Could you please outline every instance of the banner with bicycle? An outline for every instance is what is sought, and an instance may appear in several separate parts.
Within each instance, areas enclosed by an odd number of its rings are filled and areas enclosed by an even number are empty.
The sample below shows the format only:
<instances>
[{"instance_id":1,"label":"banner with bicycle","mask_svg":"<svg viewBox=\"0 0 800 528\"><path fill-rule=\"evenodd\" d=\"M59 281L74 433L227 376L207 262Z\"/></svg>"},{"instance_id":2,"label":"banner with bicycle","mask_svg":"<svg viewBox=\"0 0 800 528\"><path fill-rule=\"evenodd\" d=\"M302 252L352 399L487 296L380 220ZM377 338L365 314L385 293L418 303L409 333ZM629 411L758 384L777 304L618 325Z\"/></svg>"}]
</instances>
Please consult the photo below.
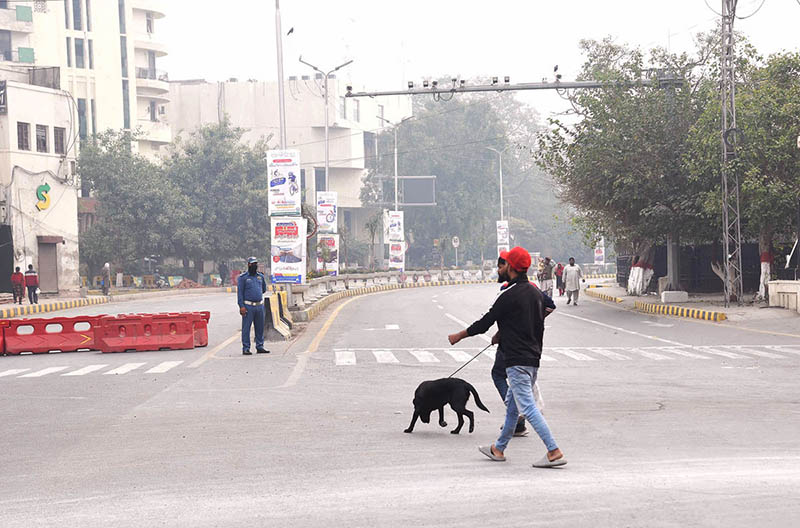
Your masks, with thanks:
<instances>
[{"instance_id":1,"label":"banner with bicycle","mask_svg":"<svg viewBox=\"0 0 800 528\"><path fill-rule=\"evenodd\" d=\"M299 150L269 150L267 155L269 190L269 201L268 210L270 216L301 216L301 203L302 199L300 173Z\"/></svg>"},{"instance_id":2,"label":"banner with bicycle","mask_svg":"<svg viewBox=\"0 0 800 528\"><path fill-rule=\"evenodd\" d=\"M338 258L339 248L339 234L322 234L318 236L317 257L317 271L324 272L333 276L338 275L339 269L339 262Z\"/></svg>"},{"instance_id":3,"label":"banner with bicycle","mask_svg":"<svg viewBox=\"0 0 800 528\"><path fill-rule=\"evenodd\" d=\"M338 231L337 226L337 192L333 191L317 191L317 209L316 209L318 228L318 233L335 233Z\"/></svg>"}]
</instances>

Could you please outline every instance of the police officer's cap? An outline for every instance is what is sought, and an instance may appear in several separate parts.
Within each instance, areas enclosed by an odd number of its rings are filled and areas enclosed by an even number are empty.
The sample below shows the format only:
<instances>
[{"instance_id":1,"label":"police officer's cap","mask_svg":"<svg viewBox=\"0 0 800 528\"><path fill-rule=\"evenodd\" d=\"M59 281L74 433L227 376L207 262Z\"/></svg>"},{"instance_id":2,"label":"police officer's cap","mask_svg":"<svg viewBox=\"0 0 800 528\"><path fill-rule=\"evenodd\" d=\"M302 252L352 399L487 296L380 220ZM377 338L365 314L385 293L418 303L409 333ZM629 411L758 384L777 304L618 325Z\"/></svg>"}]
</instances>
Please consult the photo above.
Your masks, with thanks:
<instances>
[{"instance_id":1,"label":"police officer's cap","mask_svg":"<svg viewBox=\"0 0 800 528\"><path fill-rule=\"evenodd\" d=\"M247 262L250 264L257 263L258 261L259 260L255 257L249 257Z\"/></svg>"}]
</instances>

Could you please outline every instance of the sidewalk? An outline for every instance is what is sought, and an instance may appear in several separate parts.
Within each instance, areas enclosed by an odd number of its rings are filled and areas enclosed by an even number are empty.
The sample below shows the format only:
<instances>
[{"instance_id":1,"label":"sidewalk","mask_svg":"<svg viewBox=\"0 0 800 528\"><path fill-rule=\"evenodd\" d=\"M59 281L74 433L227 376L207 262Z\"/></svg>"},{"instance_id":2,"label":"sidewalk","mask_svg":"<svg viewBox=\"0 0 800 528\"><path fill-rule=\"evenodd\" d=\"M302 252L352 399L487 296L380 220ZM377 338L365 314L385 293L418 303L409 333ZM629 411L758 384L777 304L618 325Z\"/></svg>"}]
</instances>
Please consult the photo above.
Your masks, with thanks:
<instances>
[{"instance_id":1,"label":"sidewalk","mask_svg":"<svg viewBox=\"0 0 800 528\"><path fill-rule=\"evenodd\" d=\"M795 331L800 330L800 315L790 310L775 307L771 308L764 303L746 302L742 305L732 304L725 308L724 294L689 294L689 301L685 303L663 304L656 294L637 296L628 295L626 290L610 280L588 285L581 293L595 299L612 303L627 309L657 314L713 321L728 321L732 323L771 321L777 322L784 321Z\"/></svg>"},{"instance_id":2,"label":"sidewalk","mask_svg":"<svg viewBox=\"0 0 800 528\"><path fill-rule=\"evenodd\" d=\"M52 312L84 306L127 301L156 297L162 297L191 294L220 293L230 293L235 291L235 287L201 287L203 288L146 290L138 289L112 289L109 296L91 294L84 298L80 298L77 294L69 296L39 296L39 304L30 305L26 298L21 306L12 302L0 303L0 319Z\"/></svg>"}]
</instances>

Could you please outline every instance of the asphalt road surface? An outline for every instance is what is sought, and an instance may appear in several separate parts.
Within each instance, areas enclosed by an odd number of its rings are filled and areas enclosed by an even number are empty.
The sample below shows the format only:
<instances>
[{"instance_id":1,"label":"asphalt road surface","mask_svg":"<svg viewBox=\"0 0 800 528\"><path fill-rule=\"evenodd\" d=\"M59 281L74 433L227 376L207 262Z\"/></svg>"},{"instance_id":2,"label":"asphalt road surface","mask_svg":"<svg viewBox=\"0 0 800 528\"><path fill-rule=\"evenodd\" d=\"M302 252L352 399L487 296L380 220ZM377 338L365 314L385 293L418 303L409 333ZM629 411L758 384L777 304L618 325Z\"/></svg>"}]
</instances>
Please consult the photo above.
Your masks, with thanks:
<instances>
[{"instance_id":1,"label":"asphalt road surface","mask_svg":"<svg viewBox=\"0 0 800 528\"><path fill-rule=\"evenodd\" d=\"M800 524L800 369L800 327L774 332L628 312L584 297L576 308L557 298L558 309L547 321L544 356L539 379L545 402L544 414L569 463L564 468L545 470L530 467L546 451L538 437L514 438L506 451L508 462L491 462L476 449L495 440L505 412L490 378L491 354L481 355L457 375L474 384L491 415L467 404L476 413L475 433L450 434L456 415L447 408L448 428L418 423L413 434L403 434L411 418L413 391L421 381L446 377L488 343L478 336L449 347L446 336L478 318L492 302L498 286L486 284L401 290L349 298L331 306L291 343L272 344L272 355L242 356L234 294L192 295L81 308L57 314L212 310L207 349L115 354L93 352L0 357L0 439L3 443L0 488L0 527L27 527L480 526L796 526Z\"/></svg>"}]
</instances>

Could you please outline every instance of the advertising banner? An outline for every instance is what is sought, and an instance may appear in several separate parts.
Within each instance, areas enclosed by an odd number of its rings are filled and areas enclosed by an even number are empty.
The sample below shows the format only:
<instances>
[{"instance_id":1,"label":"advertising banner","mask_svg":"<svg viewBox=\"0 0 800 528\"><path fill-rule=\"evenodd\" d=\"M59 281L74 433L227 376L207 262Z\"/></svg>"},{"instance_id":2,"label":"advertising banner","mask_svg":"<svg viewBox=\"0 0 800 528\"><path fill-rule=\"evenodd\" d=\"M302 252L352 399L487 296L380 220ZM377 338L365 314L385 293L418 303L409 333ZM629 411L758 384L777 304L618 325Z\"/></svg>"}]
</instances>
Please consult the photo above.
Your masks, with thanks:
<instances>
[{"instance_id":1,"label":"advertising banner","mask_svg":"<svg viewBox=\"0 0 800 528\"><path fill-rule=\"evenodd\" d=\"M269 195L268 211L270 216L292 216L301 214L301 201L302 195L300 187L300 169L299 152L295 150L272 150L267 152Z\"/></svg>"},{"instance_id":2,"label":"advertising banner","mask_svg":"<svg viewBox=\"0 0 800 528\"><path fill-rule=\"evenodd\" d=\"M498 257L501 252L510 250L510 246L507 244L503 245L498 245Z\"/></svg>"},{"instance_id":3,"label":"advertising banner","mask_svg":"<svg viewBox=\"0 0 800 528\"><path fill-rule=\"evenodd\" d=\"M389 244L389 269L397 269L404 270L405 264L405 244L401 242L393 242Z\"/></svg>"},{"instance_id":4,"label":"advertising banner","mask_svg":"<svg viewBox=\"0 0 800 528\"><path fill-rule=\"evenodd\" d=\"M510 245L509 232L508 220L501 220L496 222L497 236L497 242L498 246Z\"/></svg>"},{"instance_id":5,"label":"advertising banner","mask_svg":"<svg viewBox=\"0 0 800 528\"><path fill-rule=\"evenodd\" d=\"M305 283L306 261L306 219L297 217L272 217L271 222L271 283L280 283L301 284Z\"/></svg>"},{"instance_id":6,"label":"advertising banner","mask_svg":"<svg viewBox=\"0 0 800 528\"><path fill-rule=\"evenodd\" d=\"M601 239L597 246L595 247L594 252L594 264L599 265L605 265L605 256L604 239Z\"/></svg>"},{"instance_id":7,"label":"advertising banner","mask_svg":"<svg viewBox=\"0 0 800 528\"><path fill-rule=\"evenodd\" d=\"M338 253L339 251L339 234L322 234L318 236L317 257L317 271L326 271L328 275L338 275L339 269Z\"/></svg>"},{"instance_id":8,"label":"advertising banner","mask_svg":"<svg viewBox=\"0 0 800 528\"><path fill-rule=\"evenodd\" d=\"M318 233L335 233L338 231L337 226L337 192L333 191L318 191L316 194L317 205L316 210L318 229Z\"/></svg>"},{"instance_id":9,"label":"advertising banner","mask_svg":"<svg viewBox=\"0 0 800 528\"><path fill-rule=\"evenodd\" d=\"M405 242L404 233L404 228L403 211L389 211L389 237L388 239L390 243L401 242Z\"/></svg>"}]
</instances>

